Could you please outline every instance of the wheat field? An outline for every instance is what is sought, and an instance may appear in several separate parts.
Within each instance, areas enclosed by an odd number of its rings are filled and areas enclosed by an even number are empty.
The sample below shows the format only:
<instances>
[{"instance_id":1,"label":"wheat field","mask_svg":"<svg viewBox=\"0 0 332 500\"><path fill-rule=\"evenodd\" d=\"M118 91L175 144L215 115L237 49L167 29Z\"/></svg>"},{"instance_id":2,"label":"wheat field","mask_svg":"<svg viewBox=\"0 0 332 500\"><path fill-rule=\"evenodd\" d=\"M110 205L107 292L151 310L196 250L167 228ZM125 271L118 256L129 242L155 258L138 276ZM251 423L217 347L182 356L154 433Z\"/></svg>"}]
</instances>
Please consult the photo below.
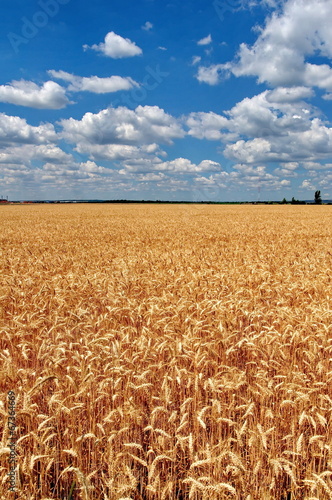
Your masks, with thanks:
<instances>
[{"instance_id":1,"label":"wheat field","mask_svg":"<svg viewBox=\"0 0 332 500\"><path fill-rule=\"evenodd\" d=\"M0 498L26 500L218 500L323 500L332 498L332 210L326 206L95 205L57 205L3 206L0 212L1 230L0 397ZM8 391L16 393L17 447L16 493L8 492Z\"/></svg>"}]
</instances>

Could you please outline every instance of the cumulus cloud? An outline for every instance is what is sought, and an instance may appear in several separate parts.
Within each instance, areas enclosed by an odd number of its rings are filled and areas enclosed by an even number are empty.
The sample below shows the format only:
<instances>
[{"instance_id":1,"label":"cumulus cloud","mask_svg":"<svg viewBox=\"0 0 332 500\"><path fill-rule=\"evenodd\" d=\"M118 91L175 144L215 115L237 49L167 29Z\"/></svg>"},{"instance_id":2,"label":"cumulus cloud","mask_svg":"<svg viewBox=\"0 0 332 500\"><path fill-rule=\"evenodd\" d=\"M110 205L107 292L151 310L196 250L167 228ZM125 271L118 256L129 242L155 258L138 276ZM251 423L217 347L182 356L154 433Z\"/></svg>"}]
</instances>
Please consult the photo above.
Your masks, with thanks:
<instances>
[{"instance_id":1,"label":"cumulus cloud","mask_svg":"<svg viewBox=\"0 0 332 500\"><path fill-rule=\"evenodd\" d=\"M322 164L318 162L308 161L310 162L303 162L302 165L306 170L327 170L332 169L332 164L330 163Z\"/></svg>"},{"instance_id":2,"label":"cumulus cloud","mask_svg":"<svg viewBox=\"0 0 332 500\"><path fill-rule=\"evenodd\" d=\"M226 65L222 64L216 64L207 67L205 66L200 66L196 75L197 80L200 82L206 83L212 86L217 85L226 74L224 70Z\"/></svg>"},{"instance_id":3,"label":"cumulus cloud","mask_svg":"<svg viewBox=\"0 0 332 500\"><path fill-rule=\"evenodd\" d=\"M44 144L40 145L36 144L27 144L15 145L16 144L2 148L0 155L0 164L12 165L23 167L30 166L33 161L35 160L39 162L47 162L51 165L69 164L73 162L73 157L54 144Z\"/></svg>"},{"instance_id":4,"label":"cumulus cloud","mask_svg":"<svg viewBox=\"0 0 332 500\"><path fill-rule=\"evenodd\" d=\"M306 87L301 86L299 87L289 87L291 88L283 87L279 87L267 93L266 98L268 102L275 103L290 103L295 102L299 100L308 99L315 95L313 89Z\"/></svg>"},{"instance_id":5,"label":"cumulus cloud","mask_svg":"<svg viewBox=\"0 0 332 500\"><path fill-rule=\"evenodd\" d=\"M9 84L0 86L0 102L4 102L22 106L40 109L61 109L67 106L70 102L65 94L66 90L56 83L52 81L47 81L41 86L39 86L33 82L24 80L13 81Z\"/></svg>"},{"instance_id":6,"label":"cumulus cloud","mask_svg":"<svg viewBox=\"0 0 332 500\"><path fill-rule=\"evenodd\" d=\"M315 186L312 184L310 180L306 179L305 179L300 186L300 189L311 190L309 191L315 190Z\"/></svg>"},{"instance_id":7,"label":"cumulus cloud","mask_svg":"<svg viewBox=\"0 0 332 500\"><path fill-rule=\"evenodd\" d=\"M46 161L54 163L66 163L72 161L72 156L63 151L61 148L53 144L47 144L43 145L38 145L33 147L29 147L31 148L30 156L31 154L31 159L36 159L42 161Z\"/></svg>"},{"instance_id":8,"label":"cumulus cloud","mask_svg":"<svg viewBox=\"0 0 332 500\"><path fill-rule=\"evenodd\" d=\"M221 140L225 135L220 131L223 129L228 129L230 125L229 120L225 117L212 112L207 113L203 112L194 112L189 115L186 120L186 124L189 128L188 134L199 139L217 140Z\"/></svg>"},{"instance_id":9,"label":"cumulus cloud","mask_svg":"<svg viewBox=\"0 0 332 500\"><path fill-rule=\"evenodd\" d=\"M165 171L179 173L196 173L207 172L220 171L221 167L219 163L212 161L208 160L204 160L198 164L194 164L188 159L181 157L171 161L161 162L155 165L158 171Z\"/></svg>"},{"instance_id":10,"label":"cumulus cloud","mask_svg":"<svg viewBox=\"0 0 332 500\"><path fill-rule=\"evenodd\" d=\"M10 116L0 112L0 144L3 146L9 146L15 144L42 144L51 142L56 140L57 136L53 124L42 124L38 126L30 126L25 119L15 116Z\"/></svg>"},{"instance_id":11,"label":"cumulus cloud","mask_svg":"<svg viewBox=\"0 0 332 500\"><path fill-rule=\"evenodd\" d=\"M60 166L75 163L72 155L64 151L56 144L58 137L52 124L47 123L36 126L29 125L25 119L15 116L10 116L0 113L0 173L1 183L11 189L13 193L17 190L26 193L31 189L32 196L36 197L36 187L40 185L41 179L41 174L40 163L46 163L58 170Z\"/></svg>"},{"instance_id":12,"label":"cumulus cloud","mask_svg":"<svg viewBox=\"0 0 332 500\"><path fill-rule=\"evenodd\" d=\"M25 182L30 174L35 183L38 175L38 181L45 185L66 190L78 186L81 190L86 184L90 188L100 190L102 186L107 189L111 187L135 191L141 189L144 183L146 189L150 189L150 183L154 183L157 187L168 191L185 190L192 190L192 185L188 181L190 174L193 179L205 173L213 173L217 176L222 176L223 172L219 163L209 160L204 160L197 165L186 158L178 158L168 161L150 158L126 162L122 162L122 169L107 168L89 160L76 163L71 161L61 163L45 162L41 168L32 168L28 171L23 165L12 169L5 165L0 172L14 177L24 172ZM181 179L178 175L187 175Z\"/></svg>"},{"instance_id":13,"label":"cumulus cloud","mask_svg":"<svg viewBox=\"0 0 332 500\"><path fill-rule=\"evenodd\" d=\"M276 136L270 136L266 138L261 137L257 137L253 139L245 140L241 139L234 143L226 146L224 153L226 157L242 162L255 163L263 161L267 162L312 161L323 160L332 154L332 129L326 126L316 117L310 123L310 127L306 130L293 131L289 130L287 134Z\"/></svg>"},{"instance_id":14,"label":"cumulus cloud","mask_svg":"<svg viewBox=\"0 0 332 500\"><path fill-rule=\"evenodd\" d=\"M248 191L260 188L258 187L276 191L290 186L290 181L287 179L281 179L267 172L265 166L259 166L255 167L244 164L236 164L233 172L228 172L222 171L217 173L213 173L207 177L203 176L197 176L194 180L196 187L195 194L195 198L203 200L205 199L210 200L212 199L219 200L224 196L225 190L239 189Z\"/></svg>"},{"instance_id":15,"label":"cumulus cloud","mask_svg":"<svg viewBox=\"0 0 332 500\"><path fill-rule=\"evenodd\" d=\"M238 139L241 136L255 137L284 136L287 132L304 131L309 129L311 125L310 119L314 110L308 105L301 101L288 103L288 98L283 99L276 96L270 96L275 91L265 91L251 98L246 98L239 102L230 110L224 112L225 116L210 112L209 113L201 112L191 113L187 118L186 123L189 128L189 134L197 138L202 139L230 141ZM296 100L293 95L291 100ZM282 91L280 94L284 97ZM278 100L282 102L274 102Z\"/></svg>"},{"instance_id":16,"label":"cumulus cloud","mask_svg":"<svg viewBox=\"0 0 332 500\"><path fill-rule=\"evenodd\" d=\"M15 143L11 146L4 146L0 151L0 173L1 183L9 188L14 192L16 190L23 190L25 194L32 188L32 197L36 197L36 190L40 184L44 182L43 173L43 169L38 165L42 162L46 162L47 167L54 176L54 185L61 185L66 175L66 170L68 170L74 162L72 156L66 153L58 147L53 144L21 144ZM36 161L38 162L36 167Z\"/></svg>"},{"instance_id":17,"label":"cumulus cloud","mask_svg":"<svg viewBox=\"0 0 332 500\"><path fill-rule=\"evenodd\" d=\"M222 172L212 174L207 177L202 175L198 175L193 179L194 187L192 191L194 201L215 200L219 200L223 198L226 189L231 187L232 181L236 181L238 174L236 173L230 174L224 171L220 171Z\"/></svg>"},{"instance_id":18,"label":"cumulus cloud","mask_svg":"<svg viewBox=\"0 0 332 500\"><path fill-rule=\"evenodd\" d=\"M289 162L285 163L281 163L281 166L285 169L293 171L299 168L299 163L297 162Z\"/></svg>"},{"instance_id":19,"label":"cumulus cloud","mask_svg":"<svg viewBox=\"0 0 332 500\"><path fill-rule=\"evenodd\" d=\"M201 39L197 42L197 45L202 46L208 45L212 43L212 38L210 33L209 35Z\"/></svg>"},{"instance_id":20,"label":"cumulus cloud","mask_svg":"<svg viewBox=\"0 0 332 500\"><path fill-rule=\"evenodd\" d=\"M318 161L326 159L332 154L332 129L321 119L319 111L302 100L303 97L311 95L311 90L303 87L295 87L293 92L288 92L283 88L278 88L272 91L265 91L251 98L246 98L239 102L223 115L202 112L192 113L187 117L185 123L189 129L188 134L199 139L217 140L227 144L224 150L224 154L227 158L243 163L274 162L283 162Z\"/></svg>"},{"instance_id":21,"label":"cumulus cloud","mask_svg":"<svg viewBox=\"0 0 332 500\"><path fill-rule=\"evenodd\" d=\"M256 138L249 141L240 140L233 144L226 146L224 153L225 157L235 160L246 163L255 163L268 160L272 161L280 159L275 156L271 150L271 145L269 141L265 139L260 138Z\"/></svg>"},{"instance_id":22,"label":"cumulus cloud","mask_svg":"<svg viewBox=\"0 0 332 500\"><path fill-rule=\"evenodd\" d=\"M230 71L236 76L252 76L257 77L259 83L267 83L273 86L316 86L328 90L332 90L332 68L326 64L314 64L306 62L306 58L315 55L331 58L332 54L332 38L329 21L332 15L332 2L325 0L287 0L281 11L276 11L268 18L255 43L251 47L244 43L240 45L237 60L225 65L224 69Z\"/></svg>"},{"instance_id":23,"label":"cumulus cloud","mask_svg":"<svg viewBox=\"0 0 332 500\"><path fill-rule=\"evenodd\" d=\"M230 123L230 127L239 134L254 137L283 136L288 132L302 132L310 129L311 124L310 120L312 108L301 101L290 104L286 102L276 102L268 90L251 98L245 98L234 106L230 111L226 113L229 117Z\"/></svg>"},{"instance_id":24,"label":"cumulus cloud","mask_svg":"<svg viewBox=\"0 0 332 500\"><path fill-rule=\"evenodd\" d=\"M111 76L112 77L101 78L97 76L83 77L78 76L62 71L49 70L48 73L54 78L69 82L68 90L75 92L83 91L87 91L98 94L111 93L123 90L130 90L131 88L139 86L139 84L129 77Z\"/></svg>"},{"instance_id":25,"label":"cumulus cloud","mask_svg":"<svg viewBox=\"0 0 332 500\"><path fill-rule=\"evenodd\" d=\"M174 139L184 137L185 133L177 120L157 106L138 106L134 111L124 107L102 109L98 114L86 113L81 120L76 120L72 118L60 121L63 128L62 137L72 143L83 143L87 141L92 144L109 144L138 145L149 144L159 142L171 144Z\"/></svg>"},{"instance_id":26,"label":"cumulus cloud","mask_svg":"<svg viewBox=\"0 0 332 500\"><path fill-rule=\"evenodd\" d=\"M165 156L165 154L156 144L152 144L140 146L117 144L95 144L82 141L77 143L75 150L82 155L88 155L91 160L125 161L136 161L138 158L141 162L147 159L155 158L159 161L159 156Z\"/></svg>"},{"instance_id":27,"label":"cumulus cloud","mask_svg":"<svg viewBox=\"0 0 332 500\"><path fill-rule=\"evenodd\" d=\"M106 56L116 59L122 58L131 57L142 54L142 49L129 39L128 38L124 38L117 34L112 31L105 36L104 43L95 44L90 47L87 45L82 46L86 50L90 48L95 51L100 52Z\"/></svg>"},{"instance_id":28,"label":"cumulus cloud","mask_svg":"<svg viewBox=\"0 0 332 500\"><path fill-rule=\"evenodd\" d=\"M284 177L297 177L298 175L297 173L291 170L289 170L286 168L276 168L275 170L274 168L273 174Z\"/></svg>"},{"instance_id":29,"label":"cumulus cloud","mask_svg":"<svg viewBox=\"0 0 332 500\"><path fill-rule=\"evenodd\" d=\"M186 158L181 157L168 161L163 161L156 157L152 158L130 160L123 162L123 169L119 171L124 174L127 173L141 173L154 172L172 174L190 174L194 175L213 172L220 172L222 169L220 163L210 160L204 160L197 164Z\"/></svg>"},{"instance_id":30,"label":"cumulus cloud","mask_svg":"<svg viewBox=\"0 0 332 500\"><path fill-rule=\"evenodd\" d=\"M95 162L91 161L86 161L88 162L81 162L80 165L80 169L88 173L99 174L108 174L110 173L110 169L97 165Z\"/></svg>"}]
</instances>

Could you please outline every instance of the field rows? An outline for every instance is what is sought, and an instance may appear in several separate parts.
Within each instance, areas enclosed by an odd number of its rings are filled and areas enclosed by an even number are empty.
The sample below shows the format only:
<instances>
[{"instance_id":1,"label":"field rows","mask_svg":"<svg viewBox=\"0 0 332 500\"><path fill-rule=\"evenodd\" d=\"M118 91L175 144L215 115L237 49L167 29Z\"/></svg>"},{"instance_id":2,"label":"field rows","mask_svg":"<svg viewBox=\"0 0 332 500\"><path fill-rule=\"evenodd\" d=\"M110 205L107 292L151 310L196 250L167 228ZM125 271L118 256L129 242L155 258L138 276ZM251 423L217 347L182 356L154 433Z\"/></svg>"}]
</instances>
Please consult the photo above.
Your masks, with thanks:
<instances>
[{"instance_id":1,"label":"field rows","mask_svg":"<svg viewBox=\"0 0 332 500\"><path fill-rule=\"evenodd\" d=\"M18 459L17 490L19 500L163 500L229 500L323 500L332 498L332 211L327 206L70 205L36 206L1 206L0 375L0 498L14 498L7 484L8 460L7 392L15 391L17 407Z\"/></svg>"}]
</instances>

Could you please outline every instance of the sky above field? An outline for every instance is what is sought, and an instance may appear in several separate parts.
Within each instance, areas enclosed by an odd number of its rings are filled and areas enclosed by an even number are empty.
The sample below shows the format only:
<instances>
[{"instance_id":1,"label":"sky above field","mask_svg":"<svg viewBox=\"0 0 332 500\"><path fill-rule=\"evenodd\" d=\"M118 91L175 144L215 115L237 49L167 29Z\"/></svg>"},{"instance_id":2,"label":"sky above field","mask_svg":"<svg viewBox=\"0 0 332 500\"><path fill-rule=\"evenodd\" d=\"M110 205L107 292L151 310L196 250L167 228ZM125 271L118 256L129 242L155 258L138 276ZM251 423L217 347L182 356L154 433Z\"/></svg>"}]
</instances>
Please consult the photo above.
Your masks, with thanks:
<instances>
[{"instance_id":1,"label":"sky above field","mask_svg":"<svg viewBox=\"0 0 332 500\"><path fill-rule=\"evenodd\" d=\"M313 199L315 189L321 190L323 199L332 198L332 30L332 0L135 0L83 0L1 0L0 43L1 56L0 89L0 195L13 199L132 199L209 201L280 200L284 198Z\"/></svg>"}]
</instances>

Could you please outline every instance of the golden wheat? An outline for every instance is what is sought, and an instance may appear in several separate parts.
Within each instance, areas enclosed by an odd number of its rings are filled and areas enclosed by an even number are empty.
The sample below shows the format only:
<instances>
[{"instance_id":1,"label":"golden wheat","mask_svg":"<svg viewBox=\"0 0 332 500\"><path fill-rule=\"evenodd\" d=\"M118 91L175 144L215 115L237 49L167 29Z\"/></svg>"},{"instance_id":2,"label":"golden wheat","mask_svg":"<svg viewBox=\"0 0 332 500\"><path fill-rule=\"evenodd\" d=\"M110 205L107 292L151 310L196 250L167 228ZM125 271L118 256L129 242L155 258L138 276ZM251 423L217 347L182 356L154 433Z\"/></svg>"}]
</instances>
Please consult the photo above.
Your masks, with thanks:
<instances>
[{"instance_id":1,"label":"golden wheat","mask_svg":"<svg viewBox=\"0 0 332 500\"><path fill-rule=\"evenodd\" d=\"M326 500L332 498L332 211L328 206L291 206L81 205L1 206L1 233L0 392L0 498L11 498L7 481L9 446L7 392L16 392L17 454L17 497L21 500L206 500Z\"/></svg>"}]
</instances>

